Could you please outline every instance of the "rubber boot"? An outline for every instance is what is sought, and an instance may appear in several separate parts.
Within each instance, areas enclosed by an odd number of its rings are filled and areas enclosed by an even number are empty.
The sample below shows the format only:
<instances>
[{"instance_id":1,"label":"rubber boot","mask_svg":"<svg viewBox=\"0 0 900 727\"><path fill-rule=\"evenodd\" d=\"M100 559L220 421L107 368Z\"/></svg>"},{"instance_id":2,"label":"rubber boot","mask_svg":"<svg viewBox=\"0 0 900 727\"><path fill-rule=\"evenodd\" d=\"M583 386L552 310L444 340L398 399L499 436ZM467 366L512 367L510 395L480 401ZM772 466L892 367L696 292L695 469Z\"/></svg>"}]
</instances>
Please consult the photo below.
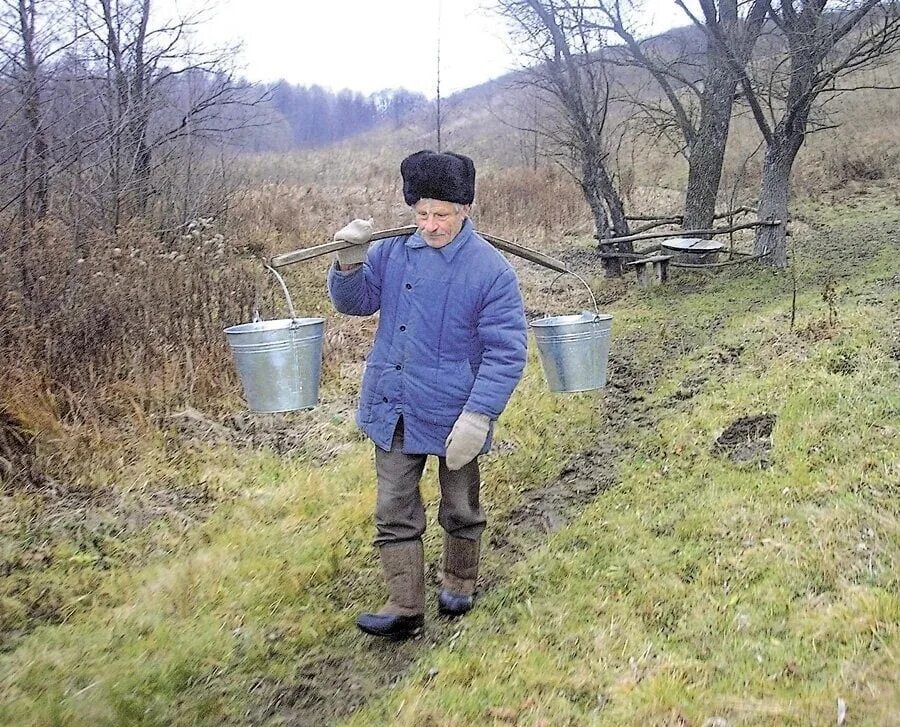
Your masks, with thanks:
<instances>
[{"instance_id":1,"label":"rubber boot","mask_svg":"<svg viewBox=\"0 0 900 727\"><path fill-rule=\"evenodd\" d=\"M378 549L389 596L387 602L378 613L361 613L357 619L357 626L365 633L394 640L406 639L420 632L424 624L424 553L422 540L415 540L384 544Z\"/></svg>"},{"instance_id":2,"label":"rubber boot","mask_svg":"<svg viewBox=\"0 0 900 727\"><path fill-rule=\"evenodd\" d=\"M475 587L478 571L480 552L480 539L472 540L455 537L445 533L444 540L442 589L438 599L439 613L451 616L461 616L473 608Z\"/></svg>"}]
</instances>

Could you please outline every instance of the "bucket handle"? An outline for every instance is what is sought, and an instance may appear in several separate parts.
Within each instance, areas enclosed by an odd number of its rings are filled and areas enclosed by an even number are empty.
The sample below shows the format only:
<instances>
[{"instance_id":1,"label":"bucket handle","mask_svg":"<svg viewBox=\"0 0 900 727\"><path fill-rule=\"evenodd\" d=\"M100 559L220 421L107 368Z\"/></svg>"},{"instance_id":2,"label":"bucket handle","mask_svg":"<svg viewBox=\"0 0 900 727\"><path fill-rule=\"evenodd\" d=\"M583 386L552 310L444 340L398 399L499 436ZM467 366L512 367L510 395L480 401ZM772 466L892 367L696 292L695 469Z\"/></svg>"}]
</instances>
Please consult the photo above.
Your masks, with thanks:
<instances>
[{"instance_id":1,"label":"bucket handle","mask_svg":"<svg viewBox=\"0 0 900 727\"><path fill-rule=\"evenodd\" d=\"M266 264L265 268L271 272L277 279L285 295L289 312L292 320L296 320L297 316L287 287L281 275L272 267Z\"/></svg>"},{"instance_id":2,"label":"bucket handle","mask_svg":"<svg viewBox=\"0 0 900 727\"><path fill-rule=\"evenodd\" d=\"M570 270L568 271L562 272L554 278L547 290L551 291L558 280L566 275L572 275L587 288L595 313L599 316L600 314L596 299L590 285L578 274Z\"/></svg>"}]
</instances>

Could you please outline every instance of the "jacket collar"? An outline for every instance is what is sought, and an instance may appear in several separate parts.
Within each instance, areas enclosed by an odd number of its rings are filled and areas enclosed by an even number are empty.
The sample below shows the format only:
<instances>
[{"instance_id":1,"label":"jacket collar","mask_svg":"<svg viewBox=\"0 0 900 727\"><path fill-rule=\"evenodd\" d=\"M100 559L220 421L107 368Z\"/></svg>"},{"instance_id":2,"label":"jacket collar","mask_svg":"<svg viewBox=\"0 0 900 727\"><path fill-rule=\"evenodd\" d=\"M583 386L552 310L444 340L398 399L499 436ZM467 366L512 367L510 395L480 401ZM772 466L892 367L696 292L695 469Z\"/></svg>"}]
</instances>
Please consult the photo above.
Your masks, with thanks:
<instances>
[{"instance_id":1,"label":"jacket collar","mask_svg":"<svg viewBox=\"0 0 900 727\"><path fill-rule=\"evenodd\" d=\"M464 222L462 227L456 237L448 244L440 248L436 248L437 252L441 253L444 258L448 263L452 262L457 253L461 248L473 235L474 227L470 219L467 217ZM408 238L405 244L410 248L418 248L427 247L425 240L416 232Z\"/></svg>"}]
</instances>

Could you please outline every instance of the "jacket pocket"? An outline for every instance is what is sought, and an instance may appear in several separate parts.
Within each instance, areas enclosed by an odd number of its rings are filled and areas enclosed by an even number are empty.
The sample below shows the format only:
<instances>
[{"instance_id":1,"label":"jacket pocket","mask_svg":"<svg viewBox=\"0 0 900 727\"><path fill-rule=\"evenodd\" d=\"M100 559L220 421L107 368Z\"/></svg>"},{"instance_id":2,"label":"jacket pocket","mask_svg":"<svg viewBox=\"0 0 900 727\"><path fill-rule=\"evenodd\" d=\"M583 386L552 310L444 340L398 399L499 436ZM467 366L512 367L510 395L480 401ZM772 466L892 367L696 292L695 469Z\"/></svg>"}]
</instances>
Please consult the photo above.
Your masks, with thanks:
<instances>
[{"instance_id":1,"label":"jacket pocket","mask_svg":"<svg viewBox=\"0 0 900 727\"><path fill-rule=\"evenodd\" d=\"M374 417L373 409L376 398L378 379L383 367L377 364L373 364L367 360L364 364L362 382L360 391L359 418L359 423L370 423Z\"/></svg>"},{"instance_id":2,"label":"jacket pocket","mask_svg":"<svg viewBox=\"0 0 900 727\"><path fill-rule=\"evenodd\" d=\"M443 361L435 368L430 367L422 371L420 376L416 377L417 387L412 398L415 410L423 420L436 425L452 426L463 409L474 383L474 374L468 359Z\"/></svg>"}]
</instances>

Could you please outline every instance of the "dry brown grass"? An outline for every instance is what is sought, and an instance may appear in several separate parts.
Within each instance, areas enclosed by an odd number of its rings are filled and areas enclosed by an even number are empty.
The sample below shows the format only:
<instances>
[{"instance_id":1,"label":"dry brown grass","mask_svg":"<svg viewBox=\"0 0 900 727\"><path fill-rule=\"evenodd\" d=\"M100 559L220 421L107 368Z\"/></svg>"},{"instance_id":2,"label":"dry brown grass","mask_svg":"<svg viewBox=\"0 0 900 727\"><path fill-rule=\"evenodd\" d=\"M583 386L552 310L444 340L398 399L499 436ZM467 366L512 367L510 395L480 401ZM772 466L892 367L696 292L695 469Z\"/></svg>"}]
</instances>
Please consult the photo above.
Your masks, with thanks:
<instances>
[{"instance_id":1,"label":"dry brown grass","mask_svg":"<svg viewBox=\"0 0 900 727\"><path fill-rule=\"evenodd\" d=\"M58 224L42 227L21 260L13 252L5 255L2 268L4 295L0 303L0 350L5 386L0 400L31 432L47 434L63 426L127 427L146 418L150 413L189 401L207 406L220 400L233 388L234 380L221 332L225 321L248 320L256 298L271 295L257 287L255 269L210 226L200 222L186 234L166 243L137 226L122 231L117 238L95 235L75 241L66 228ZM27 272L28 286L21 286L22 266Z\"/></svg>"}]
</instances>

